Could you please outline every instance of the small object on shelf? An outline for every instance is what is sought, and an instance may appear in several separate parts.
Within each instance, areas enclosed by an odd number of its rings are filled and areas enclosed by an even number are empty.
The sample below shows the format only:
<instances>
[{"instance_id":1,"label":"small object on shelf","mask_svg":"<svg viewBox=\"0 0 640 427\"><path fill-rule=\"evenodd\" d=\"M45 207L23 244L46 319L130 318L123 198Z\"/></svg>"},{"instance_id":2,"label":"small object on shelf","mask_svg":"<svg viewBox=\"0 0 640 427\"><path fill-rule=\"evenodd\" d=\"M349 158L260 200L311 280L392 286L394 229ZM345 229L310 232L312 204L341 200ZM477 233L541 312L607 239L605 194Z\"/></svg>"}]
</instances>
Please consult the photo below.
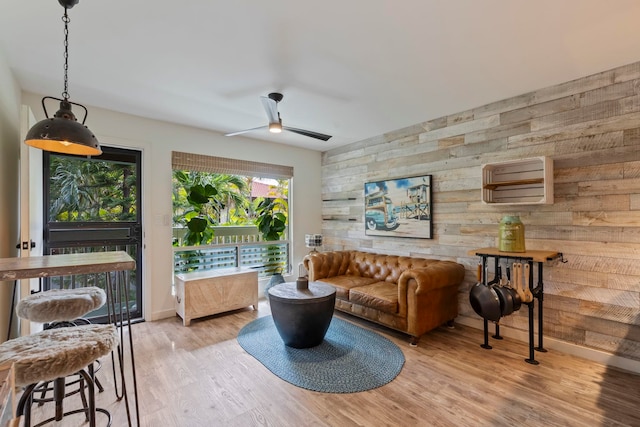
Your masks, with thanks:
<instances>
[{"instance_id":1,"label":"small object on shelf","mask_svg":"<svg viewBox=\"0 0 640 427\"><path fill-rule=\"evenodd\" d=\"M297 280L296 281L296 289L299 290L304 290L308 289L308 277L303 273L305 272L304 265L300 262L299 269L299 276Z\"/></svg>"},{"instance_id":2,"label":"small object on shelf","mask_svg":"<svg viewBox=\"0 0 640 427\"><path fill-rule=\"evenodd\" d=\"M299 290L304 290L308 289L308 279L305 277L299 277L296 281L296 289Z\"/></svg>"},{"instance_id":3,"label":"small object on shelf","mask_svg":"<svg viewBox=\"0 0 640 427\"><path fill-rule=\"evenodd\" d=\"M305 243L306 247L311 248L312 248L312 252L316 252L318 250L315 248L321 247L323 244L323 238L322 234L306 234L305 237Z\"/></svg>"},{"instance_id":4,"label":"small object on shelf","mask_svg":"<svg viewBox=\"0 0 640 427\"><path fill-rule=\"evenodd\" d=\"M486 164L482 166L482 202L488 204L520 205L541 204L553 204L553 160L547 157L530 158Z\"/></svg>"},{"instance_id":5,"label":"small object on shelf","mask_svg":"<svg viewBox=\"0 0 640 427\"><path fill-rule=\"evenodd\" d=\"M532 302L534 297L531 291L530 269L530 265L526 262L524 265L524 278L523 287L525 295L525 297L524 302L528 303Z\"/></svg>"},{"instance_id":6,"label":"small object on shelf","mask_svg":"<svg viewBox=\"0 0 640 427\"><path fill-rule=\"evenodd\" d=\"M528 286L529 281L529 277L525 277L525 281L521 283L517 283L514 287L519 296L521 301L526 304L527 303L533 301L533 294L531 300L532 301L527 301L527 293L523 287ZM519 268L515 266L520 264L516 262L513 263L513 267L514 271L517 268ZM526 269L527 274L529 274L529 268ZM526 263L525 264L528 268L529 264Z\"/></svg>"},{"instance_id":7,"label":"small object on shelf","mask_svg":"<svg viewBox=\"0 0 640 427\"><path fill-rule=\"evenodd\" d=\"M500 300L493 286L480 281L472 287L469 296L469 301L473 309L479 316L488 321L498 322L501 316L501 307Z\"/></svg>"},{"instance_id":8,"label":"small object on shelf","mask_svg":"<svg viewBox=\"0 0 640 427\"><path fill-rule=\"evenodd\" d=\"M510 215L506 215L501 219L499 226L499 250L505 252L525 252L525 227L518 216Z\"/></svg>"}]
</instances>

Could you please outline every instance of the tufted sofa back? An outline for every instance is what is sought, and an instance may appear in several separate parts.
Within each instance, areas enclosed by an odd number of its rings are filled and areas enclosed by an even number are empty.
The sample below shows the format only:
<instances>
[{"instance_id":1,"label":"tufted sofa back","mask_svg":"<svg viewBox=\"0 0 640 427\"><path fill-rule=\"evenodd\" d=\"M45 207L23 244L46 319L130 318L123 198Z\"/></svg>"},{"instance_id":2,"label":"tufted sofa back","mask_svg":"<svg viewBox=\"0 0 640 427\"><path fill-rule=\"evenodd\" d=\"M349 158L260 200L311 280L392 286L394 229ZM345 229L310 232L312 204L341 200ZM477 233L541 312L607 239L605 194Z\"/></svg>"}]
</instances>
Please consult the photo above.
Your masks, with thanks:
<instances>
[{"instance_id":1,"label":"tufted sofa back","mask_svg":"<svg viewBox=\"0 0 640 427\"><path fill-rule=\"evenodd\" d=\"M335 276L346 275L373 278L379 281L384 281L397 284L400 276L404 272L413 268L425 267L433 263L442 262L438 260L389 255L377 254L358 251L335 251L318 253L313 263L314 271L310 273L310 280L316 280ZM305 257L305 266L309 271L310 265ZM306 257L314 257L313 253Z\"/></svg>"}]
</instances>

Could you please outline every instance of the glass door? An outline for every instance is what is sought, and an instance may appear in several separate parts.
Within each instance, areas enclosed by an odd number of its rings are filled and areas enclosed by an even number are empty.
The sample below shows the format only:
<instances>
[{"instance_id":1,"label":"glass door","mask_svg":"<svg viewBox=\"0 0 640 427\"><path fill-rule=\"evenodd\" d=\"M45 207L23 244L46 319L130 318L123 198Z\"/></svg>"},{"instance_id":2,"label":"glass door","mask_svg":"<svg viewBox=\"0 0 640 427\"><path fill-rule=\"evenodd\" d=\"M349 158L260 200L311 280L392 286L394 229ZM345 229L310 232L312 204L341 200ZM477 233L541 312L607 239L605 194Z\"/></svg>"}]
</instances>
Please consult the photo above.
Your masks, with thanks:
<instances>
[{"instance_id":1,"label":"glass door","mask_svg":"<svg viewBox=\"0 0 640 427\"><path fill-rule=\"evenodd\" d=\"M44 183L44 253L53 255L90 252L125 251L136 261L136 270L130 273L128 293L132 318L142 318L142 231L140 190L141 186L141 151L101 146L104 154L93 157L80 157L46 152L43 159ZM106 279L104 274L48 277L43 284L44 289L63 289L87 286L97 286L105 289ZM106 318L106 306L89 316L96 322Z\"/></svg>"}]
</instances>

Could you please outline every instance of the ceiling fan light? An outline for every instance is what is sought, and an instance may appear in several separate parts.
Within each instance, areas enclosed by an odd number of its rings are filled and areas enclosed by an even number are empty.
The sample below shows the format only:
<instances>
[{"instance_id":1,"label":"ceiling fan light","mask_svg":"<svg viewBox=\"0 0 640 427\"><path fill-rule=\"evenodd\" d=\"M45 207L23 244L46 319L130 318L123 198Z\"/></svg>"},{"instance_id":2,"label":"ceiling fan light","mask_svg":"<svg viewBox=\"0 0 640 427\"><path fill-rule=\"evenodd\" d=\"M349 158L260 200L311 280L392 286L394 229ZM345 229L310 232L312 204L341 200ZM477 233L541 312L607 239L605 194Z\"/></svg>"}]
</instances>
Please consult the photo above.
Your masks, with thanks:
<instances>
[{"instance_id":1,"label":"ceiling fan light","mask_svg":"<svg viewBox=\"0 0 640 427\"><path fill-rule=\"evenodd\" d=\"M281 133L282 131L282 127L281 123L270 123L269 126L269 131L272 133Z\"/></svg>"},{"instance_id":2,"label":"ceiling fan light","mask_svg":"<svg viewBox=\"0 0 640 427\"><path fill-rule=\"evenodd\" d=\"M324 141L328 140L333 136L312 131L290 127L291 126L283 127L281 118L276 105L283 99L283 95L279 93L270 93L268 97L262 96L260 98L268 118L268 126L262 126L258 127L225 134L225 136L233 136L243 134L257 130L268 129L270 133L280 133L285 130L291 132Z\"/></svg>"}]
</instances>

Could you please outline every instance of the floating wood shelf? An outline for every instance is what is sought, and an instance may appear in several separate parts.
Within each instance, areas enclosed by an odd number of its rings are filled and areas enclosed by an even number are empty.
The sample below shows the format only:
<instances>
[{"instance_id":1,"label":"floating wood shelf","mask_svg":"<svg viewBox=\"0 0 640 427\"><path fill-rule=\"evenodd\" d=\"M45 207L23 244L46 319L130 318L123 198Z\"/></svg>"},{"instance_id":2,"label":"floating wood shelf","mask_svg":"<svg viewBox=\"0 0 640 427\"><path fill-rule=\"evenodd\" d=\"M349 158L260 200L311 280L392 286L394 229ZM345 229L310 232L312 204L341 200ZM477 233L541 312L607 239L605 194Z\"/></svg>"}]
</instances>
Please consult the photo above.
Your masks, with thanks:
<instances>
[{"instance_id":1,"label":"floating wood shelf","mask_svg":"<svg viewBox=\"0 0 640 427\"><path fill-rule=\"evenodd\" d=\"M322 199L323 202L344 201L352 201L357 199L354 197L345 197L343 198L330 198Z\"/></svg>"},{"instance_id":2,"label":"floating wood shelf","mask_svg":"<svg viewBox=\"0 0 640 427\"><path fill-rule=\"evenodd\" d=\"M531 184L544 184L544 178L533 178L531 179L515 180L498 182L486 184L482 187L485 189L494 190L500 187L509 186L519 186Z\"/></svg>"},{"instance_id":3,"label":"floating wood shelf","mask_svg":"<svg viewBox=\"0 0 640 427\"><path fill-rule=\"evenodd\" d=\"M482 202L488 204L518 205L533 204L553 204L553 160L547 157L536 157L525 159L486 164L482 168Z\"/></svg>"},{"instance_id":4,"label":"floating wood shelf","mask_svg":"<svg viewBox=\"0 0 640 427\"><path fill-rule=\"evenodd\" d=\"M334 221L351 222L355 222L359 220L356 218L335 217L323 217L322 220L325 221Z\"/></svg>"}]
</instances>

